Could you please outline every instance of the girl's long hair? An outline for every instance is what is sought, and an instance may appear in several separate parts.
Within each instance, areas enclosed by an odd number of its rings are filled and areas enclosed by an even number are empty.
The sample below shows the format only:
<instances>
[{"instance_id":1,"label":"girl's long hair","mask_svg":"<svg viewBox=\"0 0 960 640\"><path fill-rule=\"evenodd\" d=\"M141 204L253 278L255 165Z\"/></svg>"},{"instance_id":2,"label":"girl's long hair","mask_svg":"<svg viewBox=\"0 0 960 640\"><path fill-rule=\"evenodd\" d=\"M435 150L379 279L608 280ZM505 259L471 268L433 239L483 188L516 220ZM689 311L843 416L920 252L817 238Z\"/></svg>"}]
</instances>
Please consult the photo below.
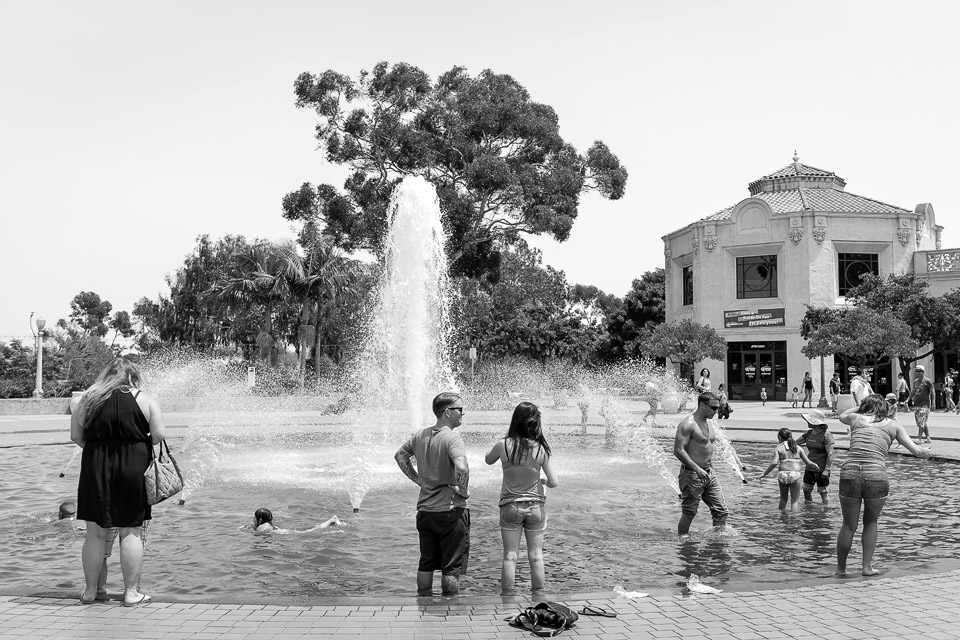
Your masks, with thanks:
<instances>
[{"instance_id":1,"label":"girl's long hair","mask_svg":"<svg viewBox=\"0 0 960 640\"><path fill-rule=\"evenodd\" d=\"M781 428L778 432L778 439L782 442L787 442L789 448L792 453L797 453L797 445L793 437L791 429L787 428Z\"/></svg>"},{"instance_id":2,"label":"girl's long hair","mask_svg":"<svg viewBox=\"0 0 960 640\"><path fill-rule=\"evenodd\" d=\"M104 368L93 383L84 394L78 406L78 418L82 428L89 426L113 391L124 386L138 388L143 388L143 378L140 368L132 362L123 358L116 358Z\"/></svg>"},{"instance_id":3,"label":"girl's long hair","mask_svg":"<svg viewBox=\"0 0 960 640\"><path fill-rule=\"evenodd\" d=\"M541 424L541 415L537 405L529 402L521 402L514 410L508 432L504 439L507 456L509 461L514 464L520 464L524 458L532 449L531 440L537 443L540 449L549 457L552 452L542 433Z\"/></svg>"},{"instance_id":4,"label":"girl's long hair","mask_svg":"<svg viewBox=\"0 0 960 640\"><path fill-rule=\"evenodd\" d=\"M862 400L856 413L874 416L873 422L879 422L889 417L889 407L884 398L878 394L871 394Z\"/></svg>"}]
</instances>

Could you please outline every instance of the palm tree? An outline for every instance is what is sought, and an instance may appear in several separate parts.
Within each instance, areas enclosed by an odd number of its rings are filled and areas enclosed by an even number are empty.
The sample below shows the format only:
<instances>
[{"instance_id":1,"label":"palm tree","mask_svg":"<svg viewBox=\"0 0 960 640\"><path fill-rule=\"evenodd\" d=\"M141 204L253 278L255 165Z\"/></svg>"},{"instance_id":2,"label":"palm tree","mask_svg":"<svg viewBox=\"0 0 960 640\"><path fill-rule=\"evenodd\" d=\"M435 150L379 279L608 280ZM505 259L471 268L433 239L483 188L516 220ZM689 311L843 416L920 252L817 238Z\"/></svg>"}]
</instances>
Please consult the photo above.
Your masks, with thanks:
<instances>
[{"instance_id":1,"label":"palm tree","mask_svg":"<svg viewBox=\"0 0 960 640\"><path fill-rule=\"evenodd\" d=\"M315 224L306 223L300 235L299 242L305 248L304 275L296 284L296 290L302 301L300 327L300 374L301 388L305 383L305 374L307 354L312 341L315 360L318 365L323 344L330 344L325 340L329 335L330 321L334 316L338 306L356 303L363 295L363 287L359 286L364 267L360 262L346 257L335 245L332 238L321 234ZM331 345L336 361L342 354L342 345Z\"/></svg>"},{"instance_id":2,"label":"palm tree","mask_svg":"<svg viewBox=\"0 0 960 640\"><path fill-rule=\"evenodd\" d=\"M293 240L276 242L262 241L242 248L235 254L231 272L222 276L212 290L210 294L225 302L231 310L246 309L254 305L263 306L262 332L272 333L274 310L278 304L286 304L292 299L295 287L304 277L303 262Z\"/></svg>"}]
</instances>

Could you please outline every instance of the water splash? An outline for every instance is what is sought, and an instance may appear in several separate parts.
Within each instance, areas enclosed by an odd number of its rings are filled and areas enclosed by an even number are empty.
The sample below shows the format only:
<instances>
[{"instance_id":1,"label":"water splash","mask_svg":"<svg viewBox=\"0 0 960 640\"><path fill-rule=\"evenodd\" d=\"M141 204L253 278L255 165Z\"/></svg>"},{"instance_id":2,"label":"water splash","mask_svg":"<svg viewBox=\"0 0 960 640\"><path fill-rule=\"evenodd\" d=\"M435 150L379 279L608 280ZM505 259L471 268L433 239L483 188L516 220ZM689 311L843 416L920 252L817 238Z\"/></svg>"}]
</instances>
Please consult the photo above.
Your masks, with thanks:
<instances>
[{"instance_id":1,"label":"water splash","mask_svg":"<svg viewBox=\"0 0 960 640\"><path fill-rule=\"evenodd\" d=\"M601 409L605 424L605 437L609 445L614 445L617 438L621 436L625 428L634 427L629 449L631 453L638 455L645 464L659 475L676 494L681 494L676 473L668 467L669 460L662 446L656 439L652 428L644 423L638 423L631 418L620 401L608 394L604 396L601 402Z\"/></svg>"},{"instance_id":2,"label":"water splash","mask_svg":"<svg viewBox=\"0 0 960 640\"><path fill-rule=\"evenodd\" d=\"M354 512L359 512L362 502L370 488L369 475L367 470L371 468L372 464L370 460L364 457L357 457L350 471L350 476L347 480L347 490Z\"/></svg>"},{"instance_id":3,"label":"water splash","mask_svg":"<svg viewBox=\"0 0 960 640\"><path fill-rule=\"evenodd\" d=\"M743 473L743 464L732 445L724 429L716 418L711 418L707 421L714 429L717 438L715 450L715 454L728 465L732 468L734 472L741 481L747 483Z\"/></svg>"},{"instance_id":4,"label":"water splash","mask_svg":"<svg viewBox=\"0 0 960 640\"><path fill-rule=\"evenodd\" d=\"M185 453L192 452L192 459L188 470L185 474L184 488L180 496L179 504L183 504L190 496L194 492L204 485L208 477L213 475L222 458L224 449L233 448L236 444L225 439L223 428L216 426L206 426L202 428L193 428L188 433L181 451Z\"/></svg>"}]
</instances>

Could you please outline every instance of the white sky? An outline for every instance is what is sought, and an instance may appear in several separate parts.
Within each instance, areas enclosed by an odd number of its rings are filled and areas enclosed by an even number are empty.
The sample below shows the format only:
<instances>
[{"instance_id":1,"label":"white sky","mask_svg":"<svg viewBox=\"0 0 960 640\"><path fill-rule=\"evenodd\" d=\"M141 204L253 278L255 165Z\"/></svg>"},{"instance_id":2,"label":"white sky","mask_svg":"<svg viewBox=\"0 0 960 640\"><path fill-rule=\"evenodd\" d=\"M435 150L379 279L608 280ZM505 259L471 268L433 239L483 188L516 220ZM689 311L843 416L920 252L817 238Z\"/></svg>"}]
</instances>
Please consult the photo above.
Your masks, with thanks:
<instances>
[{"instance_id":1,"label":"white sky","mask_svg":"<svg viewBox=\"0 0 960 640\"><path fill-rule=\"evenodd\" d=\"M749 182L788 164L796 148L802 162L838 173L852 192L911 209L920 201L934 204L946 247L958 246L958 76L957 3L944 2L668 2L658 1L569 3L529 1L441 2L44 2L0 0L0 337L27 335L31 310L53 322L69 314L69 301L80 291L92 291L127 312L138 298L168 292L163 277L180 266L200 234L277 238L294 235L279 213L282 196L306 181L342 183L342 171L327 164L313 137L314 116L294 107L292 85L299 72L334 69L352 77L382 60L415 63L434 77L456 65L510 74L528 89L533 99L556 108L563 136L583 152L596 138L606 142L631 172L626 196L616 203L586 196L569 242L536 241L548 263L566 272L569 282L591 284L622 297L635 277L664 263L660 236L743 199Z\"/></svg>"}]
</instances>

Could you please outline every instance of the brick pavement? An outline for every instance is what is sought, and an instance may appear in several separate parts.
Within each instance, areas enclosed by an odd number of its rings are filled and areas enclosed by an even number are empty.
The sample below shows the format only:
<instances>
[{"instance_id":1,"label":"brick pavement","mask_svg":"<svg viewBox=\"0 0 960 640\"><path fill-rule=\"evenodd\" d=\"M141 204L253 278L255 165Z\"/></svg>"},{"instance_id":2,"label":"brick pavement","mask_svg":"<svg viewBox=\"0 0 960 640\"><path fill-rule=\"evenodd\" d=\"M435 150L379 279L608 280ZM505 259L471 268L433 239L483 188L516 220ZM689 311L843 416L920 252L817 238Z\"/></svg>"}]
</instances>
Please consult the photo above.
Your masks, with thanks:
<instances>
[{"instance_id":1,"label":"brick pavement","mask_svg":"<svg viewBox=\"0 0 960 640\"><path fill-rule=\"evenodd\" d=\"M632 600L609 593L556 598L578 610L585 604L604 607L619 614L616 619L582 616L576 627L562 635L587 639L639 639L702 638L710 640L795 640L893 638L960 639L960 570L892 578L824 579L822 585L776 590L728 592L712 595L665 595ZM531 636L508 626L503 619L528 604L484 598L370 600L367 604L330 603L307 606L173 602L157 593L156 601L145 607L125 608L114 602L80 606L74 593L60 597L0 595L0 640L61 638L82 639L132 638L178 640L286 640L365 637L404 640L453 639L491 640ZM768 441L782 425L801 430L803 425L794 410L743 403L734 405L736 418L726 425L733 439ZM960 417L934 413L930 423L936 457L960 461ZM50 439L62 438L62 416L55 416L47 424L35 419L18 423L5 416L2 443L31 441L46 428ZM843 426L831 421L831 432L843 433ZM902 420L912 433L912 419L905 415Z\"/></svg>"},{"instance_id":2,"label":"brick pavement","mask_svg":"<svg viewBox=\"0 0 960 640\"><path fill-rule=\"evenodd\" d=\"M777 590L664 596L633 599L597 596L565 598L564 602L578 611L585 603L619 613L617 619L581 616L576 626L562 635L590 640L700 638L711 640L795 640L893 638L960 638L960 570L908 577L837 580L827 578L822 586ZM156 602L140 608L125 608L114 602L83 606L72 599L0 596L0 639L96 639L125 638L179 640L311 640L327 638L389 638L397 640L465 639L479 640L530 637L528 633L509 627L504 619L525 605L437 598L429 604L396 604L285 606L250 604L199 604Z\"/></svg>"}]
</instances>

